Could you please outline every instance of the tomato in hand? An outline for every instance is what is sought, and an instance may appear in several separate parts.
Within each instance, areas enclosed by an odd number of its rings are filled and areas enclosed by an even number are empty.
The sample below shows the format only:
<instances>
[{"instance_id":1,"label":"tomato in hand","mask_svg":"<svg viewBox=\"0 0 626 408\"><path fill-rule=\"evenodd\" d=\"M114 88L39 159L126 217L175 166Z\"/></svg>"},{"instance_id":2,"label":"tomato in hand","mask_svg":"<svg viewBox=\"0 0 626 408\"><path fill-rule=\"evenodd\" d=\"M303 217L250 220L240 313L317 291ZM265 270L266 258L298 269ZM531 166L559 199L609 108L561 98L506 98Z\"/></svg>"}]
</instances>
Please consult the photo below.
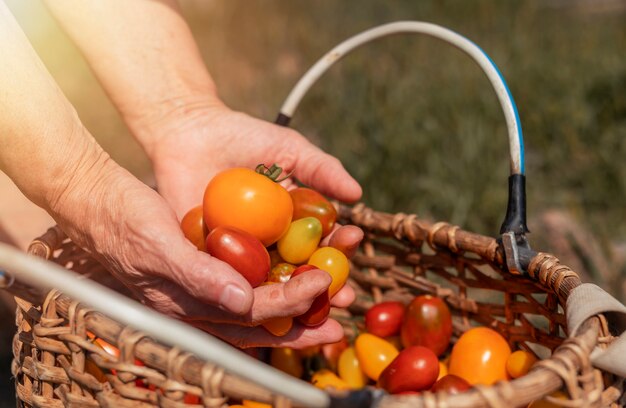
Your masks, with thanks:
<instances>
[{"instance_id":1,"label":"tomato in hand","mask_svg":"<svg viewBox=\"0 0 626 408\"><path fill-rule=\"evenodd\" d=\"M206 248L208 253L217 258L227 263L240 273L249 282L252 287L257 287L267 279L270 269L270 260L269 255L266 249L260 241L250 234L232 227L217 227L210 232L206 240Z\"/></svg>"},{"instance_id":2,"label":"tomato in hand","mask_svg":"<svg viewBox=\"0 0 626 408\"><path fill-rule=\"evenodd\" d=\"M450 358L449 373L458 376L462 378L472 385L480 384L487 385L491 385L498 381L507 379L506 363L511 351L509 346L505 339L497 332L489 328L483 327L477 327L469 330L462 335L454 346Z\"/></svg>"},{"instance_id":3,"label":"tomato in hand","mask_svg":"<svg viewBox=\"0 0 626 408\"><path fill-rule=\"evenodd\" d=\"M442 377L434 384L430 390L432 392L438 392L442 391L451 394L458 394L463 392L471 388L471 385L469 384L463 379L455 375L448 374Z\"/></svg>"},{"instance_id":4,"label":"tomato in hand","mask_svg":"<svg viewBox=\"0 0 626 408\"><path fill-rule=\"evenodd\" d=\"M296 317L297 320L302 324L306 326L316 326L323 323L328 319L328 315L330 311L330 300L328 290L315 298L310 307L305 313ZM318 269L314 266L310 265L302 265L295 270L291 276L294 277L304 273L308 271Z\"/></svg>"},{"instance_id":5,"label":"tomato in hand","mask_svg":"<svg viewBox=\"0 0 626 408\"><path fill-rule=\"evenodd\" d=\"M266 246L273 244L286 232L291 222L293 211L293 205L289 193L280 185L267 176L246 168L233 168L219 173L209 182L204 193L203 206L204 222L210 230L220 226L227 226L234 227L252 234Z\"/></svg>"},{"instance_id":6,"label":"tomato in hand","mask_svg":"<svg viewBox=\"0 0 626 408\"><path fill-rule=\"evenodd\" d=\"M344 285L349 275L349 271L350 267L349 262L345 255L340 251L331 247L324 247L318 249L312 254L307 263L327 272L331 275L332 281L329 288L329 297L332 298Z\"/></svg>"},{"instance_id":7,"label":"tomato in hand","mask_svg":"<svg viewBox=\"0 0 626 408\"><path fill-rule=\"evenodd\" d=\"M287 231L278 241L277 246L279 255L287 262L294 264L300 264L307 261L310 256L315 252L321 239L322 233L322 227L320 221L313 217L307 217L292 222Z\"/></svg>"},{"instance_id":8,"label":"tomato in hand","mask_svg":"<svg viewBox=\"0 0 626 408\"><path fill-rule=\"evenodd\" d=\"M430 348L438 357L448 348L452 333L452 323L450 310L446 304L442 299L428 295L422 295L414 298L406 309L404 321L401 328L401 336L403 345L406 347L413 345L418 345Z\"/></svg>"},{"instance_id":9,"label":"tomato in hand","mask_svg":"<svg viewBox=\"0 0 626 408\"><path fill-rule=\"evenodd\" d=\"M299 379L303 374L304 370L301 357L293 348L272 348L270 356L270 364L274 367Z\"/></svg>"},{"instance_id":10,"label":"tomato in hand","mask_svg":"<svg viewBox=\"0 0 626 408\"><path fill-rule=\"evenodd\" d=\"M338 367L338 373L340 378L353 388L356 389L363 388L368 382L368 378L362 370L358 359L354 347L349 347L342 352L339 358Z\"/></svg>"},{"instance_id":11,"label":"tomato in hand","mask_svg":"<svg viewBox=\"0 0 626 408\"><path fill-rule=\"evenodd\" d=\"M399 353L395 347L384 339L368 333L362 333L355 339L355 346L356 354L363 372L370 378L377 381L383 371L396 357Z\"/></svg>"},{"instance_id":12,"label":"tomato in hand","mask_svg":"<svg viewBox=\"0 0 626 408\"><path fill-rule=\"evenodd\" d=\"M284 336L290 331L293 326L293 317L279 317L264 322L262 325L266 330L275 336L280 337ZM263 286L279 283L275 282L268 281L261 284Z\"/></svg>"},{"instance_id":13,"label":"tomato in hand","mask_svg":"<svg viewBox=\"0 0 626 408\"><path fill-rule=\"evenodd\" d=\"M376 304L369 309L365 315L365 325L368 332L380 337L388 337L397 335L400 331L405 313L405 306L400 302L392 301Z\"/></svg>"},{"instance_id":14,"label":"tomato in hand","mask_svg":"<svg viewBox=\"0 0 626 408\"><path fill-rule=\"evenodd\" d=\"M398 355L385 369L381 374L378 381L380 386L389 392L393 394L406 391L418 391L429 389L437 380L439 372L439 362L436 355L428 348L421 346L411 346L401 351Z\"/></svg>"},{"instance_id":15,"label":"tomato in hand","mask_svg":"<svg viewBox=\"0 0 626 408\"><path fill-rule=\"evenodd\" d=\"M205 242L207 231L203 221L203 210L201 205L190 209L185 215L181 221L181 228L186 238L196 246L198 250L206 252Z\"/></svg>"},{"instance_id":16,"label":"tomato in hand","mask_svg":"<svg viewBox=\"0 0 626 408\"><path fill-rule=\"evenodd\" d=\"M272 267L269 274L268 279L267 277L268 282L282 283L286 283L290 278L292 274L297 267L288 263L281 262Z\"/></svg>"},{"instance_id":17,"label":"tomato in hand","mask_svg":"<svg viewBox=\"0 0 626 408\"><path fill-rule=\"evenodd\" d=\"M293 219L296 220L307 217L315 217L320 221L323 229L322 236L326 236L331 232L337 217L337 213L335 208L326 198L316 191L308 188L300 187L289 192L293 203Z\"/></svg>"}]
</instances>

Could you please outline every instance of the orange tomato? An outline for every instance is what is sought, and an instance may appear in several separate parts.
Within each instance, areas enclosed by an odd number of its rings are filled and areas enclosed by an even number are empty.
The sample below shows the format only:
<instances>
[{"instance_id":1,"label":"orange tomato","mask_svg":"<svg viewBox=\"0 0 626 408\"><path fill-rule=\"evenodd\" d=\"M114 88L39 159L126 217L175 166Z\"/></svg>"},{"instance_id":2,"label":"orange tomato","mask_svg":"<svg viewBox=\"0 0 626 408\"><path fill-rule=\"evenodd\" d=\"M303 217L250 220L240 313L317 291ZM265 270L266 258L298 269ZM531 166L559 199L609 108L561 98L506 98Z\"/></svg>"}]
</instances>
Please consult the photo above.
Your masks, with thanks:
<instances>
[{"instance_id":1,"label":"orange tomato","mask_svg":"<svg viewBox=\"0 0 626 408\"><path fill-rule=\"evenodd\" d=\"M531 353L525 350L517 350L510 355L507 360L506 365L506 369L511 378L518 378L528 373L531 367L537 362L537 358Z\"/></svg>"},{"instance_id":2,"label":"orange tomato","mask_svg":"<svg viewBox=\"0 0 626 408\"><path fill-rule=\"evenodd\" d=\"M307 358L312 357L320 353L321 349L321 345L314 345L316 346L311 346L307 347L297 350L297 353L303 358Z\"/></svg>"},{"instance_id":3,"label":"orange tomato","mask_svg":"<svg viewBox=\"0 0 626 408\"><path fill-rule=\"evenodd\" d=\"M198 250L206 252L205 242L207 233L203 220L203 212L202 205L190 209L185 215L181 221L181 228L186 238L196 246Z\"/></svg>"},{"instance_id":4,"label":"orange tomato","mask_svg":"<svg viewBox=\"0 0 626 408\"><path fill-rule=\"evenodd\" d=\"M338 371L339 377L347 383L351 387L355 389L363 388L368 383L368 379L361 369L354 347L349 347L342 352L339 358L338 367Z\"/></svg>"},{"instance_id":5,"label":"orange tomato","mask_svg":"<svg viewBox=\"0 0 626 408\"><path fill-rule=\"evenodd\" d=\"M275 336L280 337L284 336L290 331L293 326L293 317L281 317L279 318L275 318L264 322L262 325L266 330ZM268 281L262 283L261 286L264 286L278 283L279 282Z\"/></svg>"},{"instance_id":6,"label":"orange tomato","mask_svg":"<svg viewBox=\"0 0 626 408\"><path fill-rule=\"evenodd\" d=\"M447 375L448 373L448 368L445 363L444 363L440 361L439 364L439 375L437 379L438 380Z\"/></svg>"},{"instance_id":7,"label":"orange tomato","mask_svg":"<svg viewBox=\"0 0 626 408\"><path fill-rule=\"evenodd\" d=\"M292 220L293 206L291 198L288 191L268 177L246 168L233 168L219 173L209 182L204 193L203 206L204 222L210 230L218 226L231 226L245 231L255 236L266 246L273 244L287 231Z\"/></svg>"},{"instance_id":8,"label":"orange tomato","mask_svg":"<svg viewBox=\"0 0 626 408\"><path fill-rule=\"evenodd\" d=\"M373 380L377 381L383 370L395 359L399 352L392 344L383 339L368 333L361 333L355 341L355 348L357 357L361 368L366 375Z\"/></svg>"},{"instance_id":9,"label":"orange tomato","mask_svg":"<svg viewBox=\"0 0 626 408\"><path fill-rule=\"evenodd\" d=\"M120 353L119 349L100 338L95 338L94 343L101 347L101 348L109 354L119 359Z\"/></svg>"},{"instance_id":10,"label":"orange tomato","mask_svg":"<svg viewBox=\"0 0 626 408\"><path fill-rule=\"evenodd\" d=\"M340 378L334 373L327 369L321 369L313 374L311 379L311 383L320 389L333 388L337 390L347 390L351 388L345 381Z\"/></svg>"},{"instance_id":11,"label":"orange tomato","mask_svg":"<svg viewBox=\"0 0 626 408\"><path fill-rule=\"evenodd\" d=\"M561 404L554 403L545 398L533 401L528 406L528 408L561 408L564 406ZM558 400L569 400L568 396L565 392L561 391L556 391L548 396Z\"/></svg>"},{"instance_id":12,"label":"orange tomato","mask_svg":"<svg viewBox=\"0 0 626 408\"><path fill-rule=\"evenodd\" d=\"M340 251L331 247L324 247L318 249L312 254L307 263L327 272L331 275L332 281L328 290L330 299L344 286L349 274L349 262L345 255Z\"/></svg>"},{"instance_id":13,"label":"orange tomato","mask_svg":"<svg viewBox=\"0 0 626 408\"><path fill-rule=\"evenodd\" d=\"M498 381L507 379L506 363L511 351L507 342L500 334L493 330L485 327L477 327L469 330L462 335L452 349L449 366L449 373L465 379L469 384L474 385L479 384L490 385Z\"/></svg>"},{"instance_id":14,"label":"orange tomato","mask_svg":"<svg viewBox=\"0 0 626 408\"><path fill-rule=\"evenodd\" d=\"M270 364L274 367L297 378L302 377L304 371L301 358L295 350L290 348L273 348L271 351L270 360Z\"/></svg>"},{"instance_id":15,"label":"orange tomato","mask_svg":"<svg viewBox=\"0 0 626 408\"><path fill-rule=\"evenodd\" d=\"M272 408L272 405L255 401L249 400L244 400L242 401L243 407L252 408Z\"/></svg>"}]
</instances>

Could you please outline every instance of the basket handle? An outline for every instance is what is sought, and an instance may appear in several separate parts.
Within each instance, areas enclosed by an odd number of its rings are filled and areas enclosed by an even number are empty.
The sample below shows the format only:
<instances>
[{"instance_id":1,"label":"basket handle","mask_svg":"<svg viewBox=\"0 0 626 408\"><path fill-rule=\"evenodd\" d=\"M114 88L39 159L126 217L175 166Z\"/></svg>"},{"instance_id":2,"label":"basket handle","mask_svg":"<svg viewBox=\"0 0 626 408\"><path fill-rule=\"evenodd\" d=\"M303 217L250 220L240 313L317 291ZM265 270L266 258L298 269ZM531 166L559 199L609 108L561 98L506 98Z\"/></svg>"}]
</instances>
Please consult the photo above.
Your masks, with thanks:
<instances>
[{"instance_id":1,"label":"basket handle","mask_svg":"<svg viewBox=\"0 0 626 408\"><path fill-rule=\"evenodd\" d=\"M311 87L333 64L358 47L376 39L389 35L404 33L415 33L426 34L443 40L457 47L469 55L482 68L494 89L504 113L507 126L509 145L510 163L509 192L506 216L500 230L501 234L512 232L515 236L522 237L529 231L526 222L526 203L523 135L518 111L510 91L503 77L495 64L483 50L470 40L455 32L434 24L415 21L400 21L372 28L345 40L327 53L314 64L301 78L292 90L283 104L275 123L287 127L300 102Z\"/></svg>"}]
</instances>

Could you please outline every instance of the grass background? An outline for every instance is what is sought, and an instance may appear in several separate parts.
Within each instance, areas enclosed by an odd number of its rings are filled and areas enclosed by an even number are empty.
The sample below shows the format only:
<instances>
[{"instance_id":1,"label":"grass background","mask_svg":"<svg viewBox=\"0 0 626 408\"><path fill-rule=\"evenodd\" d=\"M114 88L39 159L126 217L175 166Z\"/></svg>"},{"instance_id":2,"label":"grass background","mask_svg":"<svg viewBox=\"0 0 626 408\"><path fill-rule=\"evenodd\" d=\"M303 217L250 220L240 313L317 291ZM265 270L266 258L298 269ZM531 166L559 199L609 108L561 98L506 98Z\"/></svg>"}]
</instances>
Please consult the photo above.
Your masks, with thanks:
<instances>
[{"instance_id":1,"label":"grass background","mask_svg":"<svg viewBox=\"0 0 626 408\"><path fill-rule=\"evenodd\" d=\"M330 48L347 37L373 26L397 20L422 20L444 25L472 39L492 57L508 82L517 103L525 135L528 201L528 211L535 231L530 242L552 244L542 235L542 216L552 210L566 215L559 230L581 229L590 233L578 245L591 248L593 259L606 259L599 273L589 275L618 296L624 296L626 272L622 258L626 240L626 2L611 0L446 1L376 0L317 1L313 3L285 0L247 1L241 0L217 1L183 0L183 10L224 100L232 107L272 121L281 103L302 73ZM397 36L378 41L350 55L328 73L305 98L292 125L328 152L337 156L364 187L364 201L373 208L393 212L400 211L448 221L483 234L496 235L505 212L509 160L504 120L495 96L482 72L465 54L437 40L421 36ZM84 123L116 160L145 181L151 178L150 164L132 138L78 52L39 3L6 0L45 64L77 109ZM9 401L12 390L0 394Z\"/></svg>"}]
</instances>

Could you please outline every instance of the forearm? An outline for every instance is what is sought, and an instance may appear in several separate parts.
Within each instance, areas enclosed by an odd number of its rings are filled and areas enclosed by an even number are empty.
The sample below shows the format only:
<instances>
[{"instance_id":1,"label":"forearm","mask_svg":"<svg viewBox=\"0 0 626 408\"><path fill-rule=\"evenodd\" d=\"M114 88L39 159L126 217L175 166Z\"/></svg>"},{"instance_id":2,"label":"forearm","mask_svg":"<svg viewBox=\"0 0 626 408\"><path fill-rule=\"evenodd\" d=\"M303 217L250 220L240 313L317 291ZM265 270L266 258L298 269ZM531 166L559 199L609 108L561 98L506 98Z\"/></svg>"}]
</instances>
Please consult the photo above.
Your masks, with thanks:
<instances>
[{"instance_id":1,"label":"forearm","mask_svg":"<svg viewBox=\"0 0 626 408\"><path fill-rule=\"evenodd\" d=\"M175 0L137 0L130 2L122 0L86 0L80 1L46 0L48 7L83 53L95 73L132 131L150 155L151 145L155 136L154 128L162 118L178 114L180 110L199 105L218 103L213 81L205 67L190 30L179 10Z\"/></svg>"},{"instance_id":2,"label":"forearm","mask_svg":"<svg viewBox=\"0 0 626 408\"><path fill-rule=\"evenodd\" d=\"M95 141L82 126L75 111L56 85L4 3L0 2L0 167L33 202L51 212L58 198L84 171L107 159Z\"/></svg>"}]
</instances>

